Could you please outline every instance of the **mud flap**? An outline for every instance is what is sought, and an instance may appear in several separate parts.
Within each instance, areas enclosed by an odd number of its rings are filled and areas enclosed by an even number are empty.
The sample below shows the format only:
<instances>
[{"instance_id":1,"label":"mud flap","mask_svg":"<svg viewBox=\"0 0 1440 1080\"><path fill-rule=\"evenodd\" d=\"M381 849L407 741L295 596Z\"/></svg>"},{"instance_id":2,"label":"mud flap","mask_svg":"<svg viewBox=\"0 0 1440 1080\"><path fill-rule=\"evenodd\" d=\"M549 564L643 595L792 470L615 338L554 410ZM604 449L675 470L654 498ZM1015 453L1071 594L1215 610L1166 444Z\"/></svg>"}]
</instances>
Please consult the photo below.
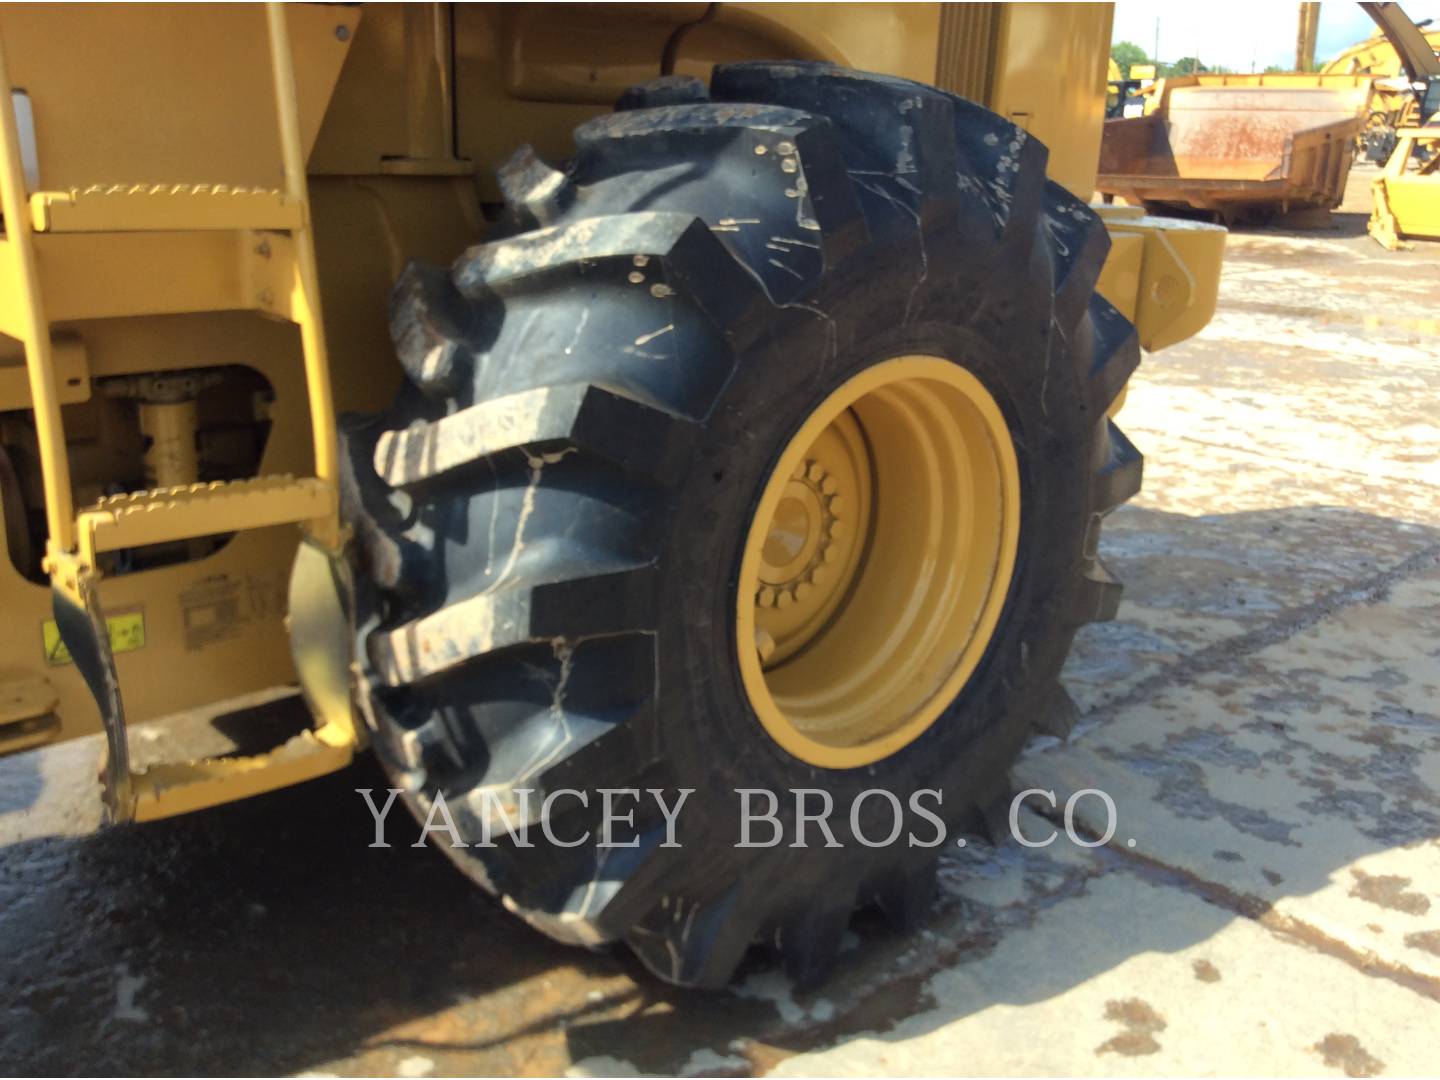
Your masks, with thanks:
<instances>
[{"instance_id":1,"label":"mud flap","mask_svg":"<svg viewBox=\"0 0 1440 1080\"><path fill-rule=\"evenodd\" d=\"M293 659L304 697L318 723L317 737L331 746L344 741L360 747L365 742L362 727L356 723L352 694L354 629L353 622L354 598L352 569L343 552L336 552L308 537L300 543L290 578L287 623Z\"/></svg>"},{"instance_id":2,"label":"mud flap","mask_svg":"<svg viewBox=\"0 0 1440 1080\"><path fill-rule=\"evenodd\" d=\"M107 626L100 608L95 576L88 568L71 565L57 570L52 579L53 611L61 638L96 701L107 740L107 750L103 771L103 801L106 824L119 824L134 819L135 800L132 786L124 707Z\"/></svg>"}]
</instances>

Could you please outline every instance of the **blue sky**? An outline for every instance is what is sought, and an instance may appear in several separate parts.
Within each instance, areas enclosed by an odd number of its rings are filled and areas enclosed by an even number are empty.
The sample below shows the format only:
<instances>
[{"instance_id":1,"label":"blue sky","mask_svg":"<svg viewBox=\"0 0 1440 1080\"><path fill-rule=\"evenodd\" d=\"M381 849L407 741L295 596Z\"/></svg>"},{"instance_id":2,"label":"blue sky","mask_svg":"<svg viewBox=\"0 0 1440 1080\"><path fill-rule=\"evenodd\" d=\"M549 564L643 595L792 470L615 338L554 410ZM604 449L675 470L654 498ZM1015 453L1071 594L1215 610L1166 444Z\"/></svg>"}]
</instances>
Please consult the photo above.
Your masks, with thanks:
<instances>
[{"instance_id":1,"label":"blue sky","mask_svg":"<svg viewBox=\"0 0 1440 1080\"><path fill-rule=\"evenodd\" d=\"M1270 64L1293 67L1298 4L1289 0L1209 0L1205 3L1158 3L1153 0L1116 0L1113 41L1130 40L1151 53L1154 48L1157 16L1160 23L1160 59L1173 62L1183 56L1196 55L1207 65L1221 64L1239 72L1261 71ZM1327 0L1322 5L1316 59L1323 61L1374 32L1374 24L1355 3ZM1402 7L1413 20L1434 17L1440 26L1440 0L1402 0Z\"/></svg>"}]
</instances>

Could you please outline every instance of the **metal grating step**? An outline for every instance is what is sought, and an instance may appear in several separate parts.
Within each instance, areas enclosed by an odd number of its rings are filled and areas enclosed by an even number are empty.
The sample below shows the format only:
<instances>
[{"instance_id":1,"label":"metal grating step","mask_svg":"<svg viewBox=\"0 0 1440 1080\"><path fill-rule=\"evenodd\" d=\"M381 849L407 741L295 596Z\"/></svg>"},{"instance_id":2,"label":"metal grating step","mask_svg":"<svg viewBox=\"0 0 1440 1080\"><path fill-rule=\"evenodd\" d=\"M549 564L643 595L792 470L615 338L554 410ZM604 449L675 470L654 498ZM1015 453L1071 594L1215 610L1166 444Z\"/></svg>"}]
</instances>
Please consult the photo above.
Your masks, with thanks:
<instances>
[{"instance_id":1,"label":"metal grating step","mask_svg":"<svg viewBox=\"0 0 1440 1080\"><path fill-rule=\"evenodd\" d=\"M237 187L220 184L118 184L90 186L84 189L39 192L29 196L33 227L37 233L241 230L289 231L302 225L302 207L279 190Z\"/></svg>"},{"instance_id":2,"label":"metal grating step","mask_svg":"<svg viewBox=\"0 0 1440 1080\"><path fill-rule=\"evenodd\" d=\"M335 488L319 479L276 475L244 480L159 489L105 497L78 514L81 559L91 565L96 553L249 529L315 520L335 512Z\"/></svg>"}]
</instances>

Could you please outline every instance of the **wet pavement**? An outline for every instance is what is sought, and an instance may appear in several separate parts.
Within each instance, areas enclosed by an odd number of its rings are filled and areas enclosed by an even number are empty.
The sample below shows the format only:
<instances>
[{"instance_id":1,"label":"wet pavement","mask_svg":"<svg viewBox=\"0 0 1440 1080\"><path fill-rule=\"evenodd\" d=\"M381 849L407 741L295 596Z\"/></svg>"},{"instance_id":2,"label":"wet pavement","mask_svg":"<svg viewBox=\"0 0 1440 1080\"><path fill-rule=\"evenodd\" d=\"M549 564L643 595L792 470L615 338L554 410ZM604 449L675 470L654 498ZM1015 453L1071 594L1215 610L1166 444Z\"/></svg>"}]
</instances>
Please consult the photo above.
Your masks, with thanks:
<instances>
[{"instance_id":1,"label":"wet pavement","mask_svg":"<svg viewBox=\"0 0 1440 1080\"><path fill-rule=\"evenodd\" d=\"M747 1074L1433 1074L1440 1021L1440 347L1440 244L1388 254L1363 235L1363 217L1340 215L1332 232L1261 231L1232 238L1218 317L1199 338L1146 360L1133 383L1121 423L1147 456L1145 493L1109 520L1102 553L1128 587L1118 621L1083 631L1067 672L1083 717L1068 742L1037 738L1015 771L1016 787L1055 791L1056 810L1034 797L1020 824L1037 841L1061 827L1066 799L1081 788L1101 788L1114 799L1116 833L1106 847L968 848L945 857L940 903L919 933L903 937L866 912L855 917L838 972L819 992L797 996L758 954L729 991L700 994L660 986L621 952L588 953L553 945L483 898L437 852L406 847L416 831L396 825L388 850L368 849L372 824L353 788L386 786L373 766L181 820L89 836L94 746L80 744L0 763L0 1071L50 1073ZM1105 806L1090 794L1075 802L1077 835L1094 840L1107 828ZM1360 211L1368 174L1357 169L1350 188Z\"/></svg>"}]
</instances>

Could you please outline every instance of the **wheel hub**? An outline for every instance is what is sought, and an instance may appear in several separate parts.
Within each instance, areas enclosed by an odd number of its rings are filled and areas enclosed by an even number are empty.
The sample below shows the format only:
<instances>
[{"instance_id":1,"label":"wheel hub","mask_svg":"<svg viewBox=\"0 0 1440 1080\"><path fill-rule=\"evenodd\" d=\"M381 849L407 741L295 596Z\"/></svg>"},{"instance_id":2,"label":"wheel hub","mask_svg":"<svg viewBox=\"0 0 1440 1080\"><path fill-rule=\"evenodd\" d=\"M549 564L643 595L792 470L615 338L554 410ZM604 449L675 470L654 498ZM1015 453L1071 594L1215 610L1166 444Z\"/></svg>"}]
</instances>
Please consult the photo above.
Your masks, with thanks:
<instances>
[{"instance_id":1,"label":"wheel hub","mask_svg":"<svg viewBox=\"0 0 1440 1080\"><path fill-rule=\"evenodd\" d=\"M870 479L863 437L855 417L841 414L809 448L804 458L790 471L760 547L757 586L754 590L756 645L767 668L781 664L804 647L843 601L856 569L868 530Z\"/></svg>"},{"instance_id":2,"label":"wheel hub","mask_svg":"<svg viewBox=\"0 0 1440 1080\"><path fill-rule=\"evenodd\" d=\"M737 611L737 644L743 681L758 718L780 746L808 763L835 768L857 767L882 759L920 735L955 697L977 664L998 621L1014 564L1019 518L1018 464L1007 427L996 403L976 378L951 361L930 357L903 357L876 365L843 384L809 417L784 451L761 496L743 555Z\"/></svg>"}]
</instances>

